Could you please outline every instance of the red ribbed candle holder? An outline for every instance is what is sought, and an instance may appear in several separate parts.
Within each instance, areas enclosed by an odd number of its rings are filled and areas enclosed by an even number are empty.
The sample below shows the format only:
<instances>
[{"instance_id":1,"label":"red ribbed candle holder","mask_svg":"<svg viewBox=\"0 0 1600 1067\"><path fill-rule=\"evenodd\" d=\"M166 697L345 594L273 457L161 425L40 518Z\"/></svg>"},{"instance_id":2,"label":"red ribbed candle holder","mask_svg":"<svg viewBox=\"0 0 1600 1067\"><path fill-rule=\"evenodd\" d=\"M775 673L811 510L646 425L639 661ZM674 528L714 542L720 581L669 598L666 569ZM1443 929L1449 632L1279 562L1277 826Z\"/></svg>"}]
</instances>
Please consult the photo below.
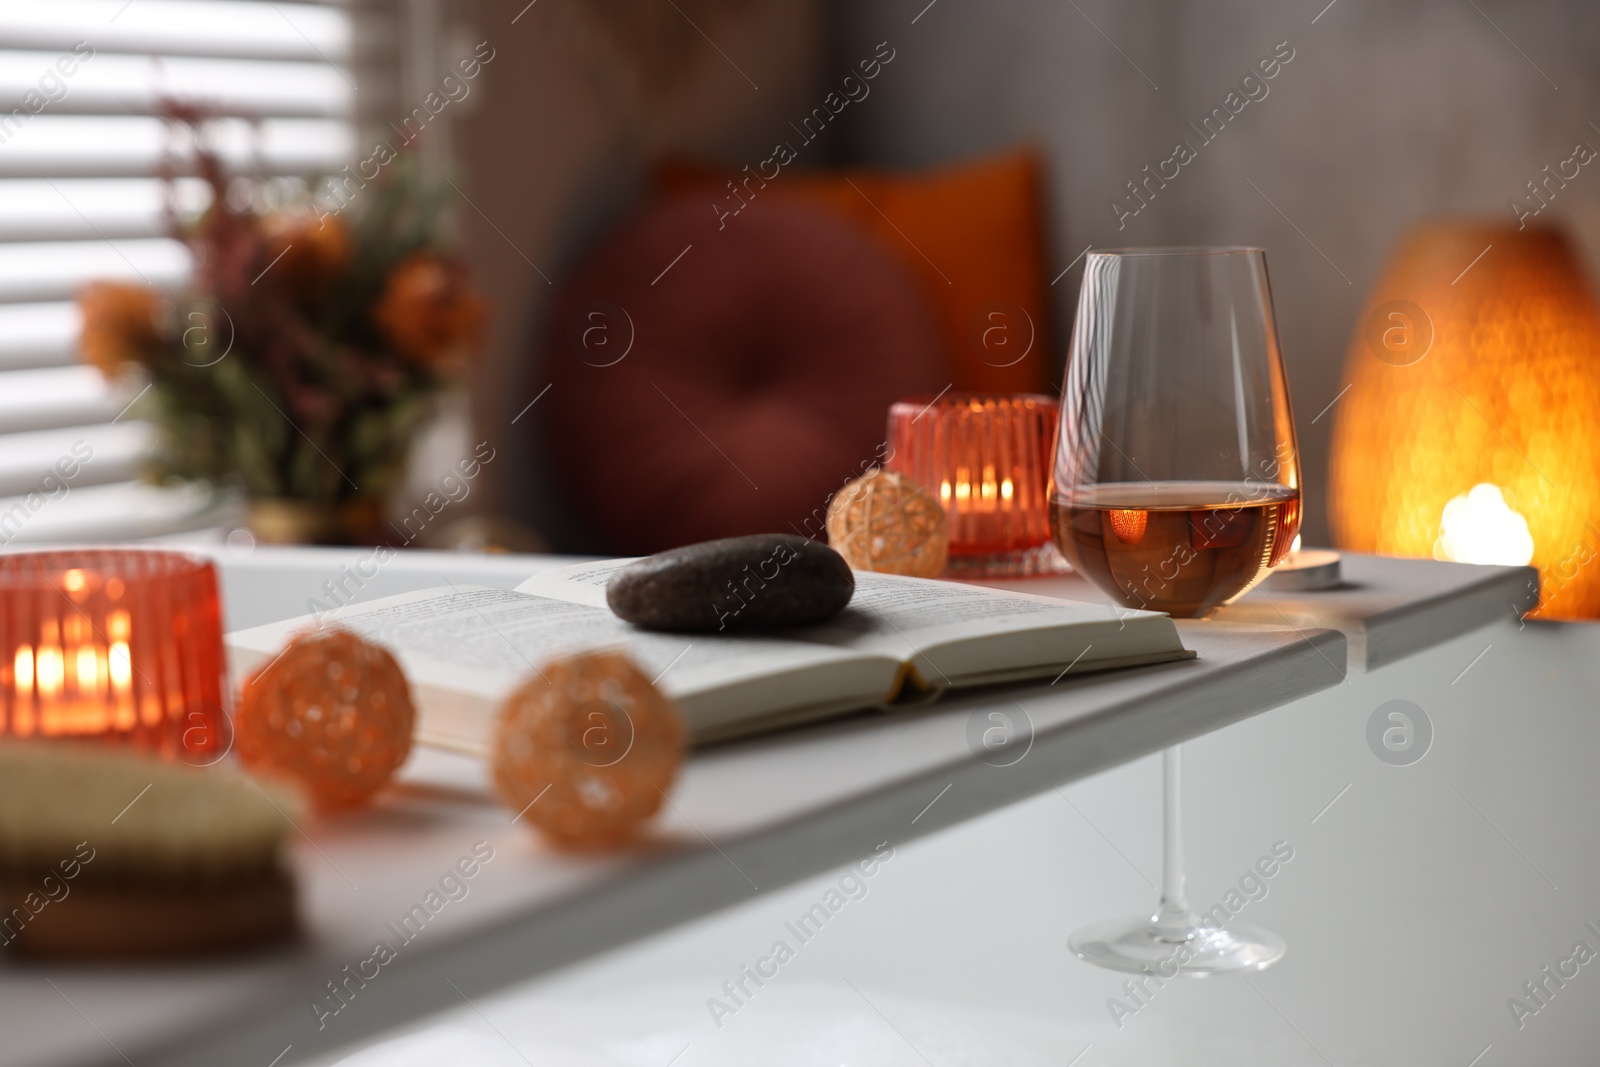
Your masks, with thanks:
<instances>
[{"instance_id":1,"label":"red ribbed candle holder","mask_svg":"<svg viewBox=\"0 0 1600 1067\"><path fill-rule=\"evenodd\" d=\"M1004 395L947 393L939 397L912 397L892 404L888 418L889 468L918 483L939 499L947 514L950 543L948 574L965 577L994 577L1061 573L1069 569L1051 541L1048 512L1047 485L1059 408L1055 398L1034 394Z\"/></svg>"},{"instance_id":2,"label":"red ribbed candle holder","mask_svg":"<svg viewBox=\"0 0 1600 1067\"><path fill-rule=\"evenodd\" d=\"M220 604L216 573L211 561L179 552L133 549L72 549L0 555L0 735L18 738L79 738L157 751L196 766L214 763L228 752L230 738Z\"/></svg>"}]
</instances>

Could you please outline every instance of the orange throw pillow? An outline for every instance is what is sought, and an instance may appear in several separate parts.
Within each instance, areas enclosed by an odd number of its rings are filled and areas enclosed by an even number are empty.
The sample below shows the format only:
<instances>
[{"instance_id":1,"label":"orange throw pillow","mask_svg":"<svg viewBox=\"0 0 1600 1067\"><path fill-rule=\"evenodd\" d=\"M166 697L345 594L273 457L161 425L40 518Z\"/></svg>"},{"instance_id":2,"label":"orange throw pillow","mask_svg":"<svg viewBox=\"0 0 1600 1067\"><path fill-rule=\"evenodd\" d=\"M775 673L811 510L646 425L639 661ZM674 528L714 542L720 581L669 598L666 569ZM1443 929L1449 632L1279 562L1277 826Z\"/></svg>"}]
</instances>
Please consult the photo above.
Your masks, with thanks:
<instances>
[{"instance_id":1,"label":"orange throw pillow","mask_svg":"<svg viewBox=\"0 0 1600 1067\"><path fill-rule=\"evenodd\" d=\"M737 174L702 164L670 162L658 168L657 183L665 191L705 191L708 211L726 227L737 227L743 206L767 197L799 199L838 215L872 236L903 263L921 283L936 308L950 353L952 384L957 390L1007 393L1049 391L1051 373L1046 294L1041 164L1031 152L1018 152L911 175L855 168L825 171L783 171L766 181L749 168Z\"/></svg>"}]
</instances>

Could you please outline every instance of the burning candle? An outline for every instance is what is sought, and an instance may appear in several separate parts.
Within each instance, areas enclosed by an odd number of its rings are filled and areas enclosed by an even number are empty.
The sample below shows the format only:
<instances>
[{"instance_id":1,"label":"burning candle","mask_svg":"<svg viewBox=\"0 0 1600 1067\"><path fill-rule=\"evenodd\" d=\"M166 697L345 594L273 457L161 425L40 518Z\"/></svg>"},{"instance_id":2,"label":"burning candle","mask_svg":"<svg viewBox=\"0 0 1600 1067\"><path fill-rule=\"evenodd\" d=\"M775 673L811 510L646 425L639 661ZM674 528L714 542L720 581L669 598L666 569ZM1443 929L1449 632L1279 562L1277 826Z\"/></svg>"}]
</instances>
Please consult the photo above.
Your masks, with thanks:
<instances>
[{"instance_id":1,"label":"burning candle","mask_svg":"<svg viewBox=\"0 0 1600 1067\"><path fill-rule=\"evenodd\" d=\"M1046 491L1059 405L1052 397L1032 394L1002 395L946 393L936 398L912 397L892 405L888 420L889 466L937 496L946 512L950 538L949 574L972 577L1061 573L1068 569L1050 539Z\"/></svg>"},{"instance_id":2,"label":"burning candle","mask_svg":"<svg viewBox=\"0 0 1600 1067\"><path fill-rule=\"evenodd\" d=\"M210 561L180 553L148 550L82 549L0 555L0 734L21 738L91 738L160 751L193 764L212 763L226 753L229 734L219 600L215 570Z\"/></svg>"}]
</instances>

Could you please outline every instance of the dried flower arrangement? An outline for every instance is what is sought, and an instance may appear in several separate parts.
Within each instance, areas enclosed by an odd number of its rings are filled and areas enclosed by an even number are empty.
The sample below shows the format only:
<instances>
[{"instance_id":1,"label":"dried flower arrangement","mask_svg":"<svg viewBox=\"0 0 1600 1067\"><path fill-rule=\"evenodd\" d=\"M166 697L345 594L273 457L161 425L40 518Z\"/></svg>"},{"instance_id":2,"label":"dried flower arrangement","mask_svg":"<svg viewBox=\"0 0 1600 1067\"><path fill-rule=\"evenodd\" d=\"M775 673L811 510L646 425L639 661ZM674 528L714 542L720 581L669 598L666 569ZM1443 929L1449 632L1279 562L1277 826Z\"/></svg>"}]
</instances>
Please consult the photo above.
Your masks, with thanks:
<instances>
[{"instance_id":1,"label":"dried flower arrangement","mask_svg":"<svg viewBox=\"0 0 1600 1067\"><path fill-rule=\"evenodd\" d=\"M195 269L185 289L176 293L117 282L93 282L80 292L81 356L109 377L124 375L134 364L150 383L143 408L158 427L158 443L145 472L153 481L194 480L220 489L240 487L264 517L256 533L268 540L373 540L385 498L401 481L409 448L441 389L460 376L479 344L486 309L461 262L442 245L437 194L423 190L403 153L348 201L329 211L311 198L287 208L263 209L248 179L231 176L205 137L206 116L194 108L170 106L168 119L192 131L195 170L211 192L210 203L196 219L181 219L169 194L169 229L191 251Z\"/></svg>"}]
</instances>

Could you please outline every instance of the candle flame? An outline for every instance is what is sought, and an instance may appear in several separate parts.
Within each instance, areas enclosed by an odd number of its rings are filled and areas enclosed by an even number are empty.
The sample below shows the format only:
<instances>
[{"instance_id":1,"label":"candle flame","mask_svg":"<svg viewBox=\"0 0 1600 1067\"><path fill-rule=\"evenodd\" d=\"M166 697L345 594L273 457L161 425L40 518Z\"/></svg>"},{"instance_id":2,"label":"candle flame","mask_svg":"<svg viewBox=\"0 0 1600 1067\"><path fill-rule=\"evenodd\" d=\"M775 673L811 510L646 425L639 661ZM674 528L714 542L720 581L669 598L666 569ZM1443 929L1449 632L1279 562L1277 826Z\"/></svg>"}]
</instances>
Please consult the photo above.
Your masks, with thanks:
<instances>
[{"instance_id":1,"label":"candle flame","mask_svg":"<svg viewBox=\"0 0 1600 1067\"><path fill-rule=\"evenodd\" d=\"M16 697L12 726L15 735L24 737L32 735L34 728L34 704L33 699L34 677L34 657L32 647L24 645L18 648L14 657L14 677L16 681Z\"/></svg>"},{"instance_id":2,"label":"candle flame","mask_svg":"<svg viewBox=\"0 0 1600 1067\"><path fill-rule=\"evenodd\" d=\"M114 641L110 648L107 666L113 692L113 714L115 728L128 731L137 725L137 717L131 690L132 672L131 656L128 644L124 641Z\"/></svg>"},{"instance_id":3,"label":"candle flame","mask_svg":"<svg viewBox=\"0 0 1600 1067\"><path fill-rule=\"evenodd\" d=\"M1110 509L1108 517L1112 532L1121 544L1138 545L1145 535L1148 523L1148 511L1140 509Z\"/></svg>"},{"instance_id":4,"label":"candle flame","mask_svg":"<svg viewBox=\"0 0 1600 1067\"><path fill-rule=\"evenodd\" d=\"M99 662L96 648L90 645L82 645L75 651L77 684L80 697L93 695L99 686Z\"/></svg>"},{"instance_id":5,"label":"candle flame","mask_svg":"<svg viewBox=\"0 0 1600 1067\"><path fill-rule=\"evenodd\" d=\"M36 657L36 681L41 697L47 700L54 700L61 694L65 675L64 660L60 649L53 645L39 647Z\"/></svg>"},{"instance_id":6,"label":"candle flame","mask_svg":"<svg viewBox=\"0 0 1600 1067\"><path fill-rule=\"evenodd\" d=\"M1463 563L1524 565L1532 561L1534 544L1526 518L1510 506L1499 487L1490 483L1479 483L1467 493L1453 498L1445 505L1441 517L1441 531L1434 545L1435 558Z\"/></svg>"},{"instance_id":7,"label":"candle flame","mask_svg":"<svg viewBox=\"0 0 1600 1067\"><path fill-rule=\"evenodd\" d=\"M111 647L108 659L108 671L112 685L118 692L123 692L130 688L132 676L131 657L128 645L124 642L116 642Z\"/></svg>"},{"instance_id":8,"label":"candle flame","mask_svg":"<svg viewBox=\"0 0 1600 1067\"><path fill-rule=\"evenodd\" d=\"M34 666L33 651L31 647L24 645L17 649L14 658L14 678L19 698L31 695L34 684Z\"/></svg>"},{"instance_id":9,"label":"candle flame","mask_svg":"<svg viewBox=\"0 0 1600 1067\"><path fill-rule=\"evenodd\" d=\"M140 725L130 643L132 626L130 611L122 609L110 612L100 624L79 613L41 620L37 643L17 645L11 652L13 702L12 733L22 737L36 732L46 736L97 734L109 729L130 730ZM92 581L63 578L63 587L91 588Z\"/></svg>"}]
</instances>

